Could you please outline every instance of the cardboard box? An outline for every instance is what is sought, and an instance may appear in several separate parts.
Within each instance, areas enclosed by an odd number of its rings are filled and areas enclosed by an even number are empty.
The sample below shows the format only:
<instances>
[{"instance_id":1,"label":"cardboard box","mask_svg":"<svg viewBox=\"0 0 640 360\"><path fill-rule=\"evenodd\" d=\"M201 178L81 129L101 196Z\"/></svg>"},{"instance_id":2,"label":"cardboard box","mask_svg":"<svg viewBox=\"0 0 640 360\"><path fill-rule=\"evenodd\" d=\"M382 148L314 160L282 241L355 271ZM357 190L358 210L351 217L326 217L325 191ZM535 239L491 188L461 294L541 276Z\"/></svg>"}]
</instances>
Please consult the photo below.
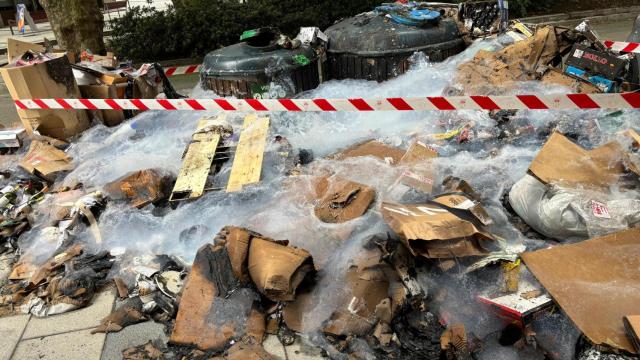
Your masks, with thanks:
<instances>
[{"instance_id":1,"label":"cardboard box","mask_svg":"<svg viewBox=\"0 0 640 360\"><path fill-rule=\"evenodd\" d=\"M119 98L116 86L112 85L83 85L79 86L82 97L86 99L112 99ZM126 119L122 110L102 110L100 111L96 111L99 118L103 121L104 125L111 127L121 124Z\"/></svg>"},{"instance_id":2,"label":"cardboard box","mask_svg":"<svg viewBox=\"0 0 640 360\"><path fill-rule=\"evenodd\" d=\"M67 56L61 56L43 63L19 67L7 66L0 69L4 81L13 99L37 99L60 98L80 98L80 92L76 83ZM41 134L60 139L67 139L82 132L90 126L86 110L24 110L18 109L18 113L27 132L31 137L36 129Z\"/></svg>"},{"instance_id":3,"label":"cardboard box","mask_svg":"<svg viewBox=\"0 0 640 360\"><path fill-rule=\"evenodd\" d=\"M7 57L10 64L24 55L28 51L41 52L45 52L45 47L39 44L21 41L13 38L7 38Z\"/></svg>"}]
</instances>

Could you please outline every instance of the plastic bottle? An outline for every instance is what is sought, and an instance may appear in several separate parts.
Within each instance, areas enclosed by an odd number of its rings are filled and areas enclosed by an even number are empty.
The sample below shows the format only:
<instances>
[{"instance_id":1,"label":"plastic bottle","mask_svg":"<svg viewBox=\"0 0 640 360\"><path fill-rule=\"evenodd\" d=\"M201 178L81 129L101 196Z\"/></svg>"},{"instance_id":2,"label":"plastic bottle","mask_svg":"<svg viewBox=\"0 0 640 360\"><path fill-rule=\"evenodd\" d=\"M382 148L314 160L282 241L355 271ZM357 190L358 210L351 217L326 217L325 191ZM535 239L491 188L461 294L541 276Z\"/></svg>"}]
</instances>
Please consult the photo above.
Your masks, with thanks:
<instances>
[{"instance_id":1,"label":"plastic bottle","mask_svg":"<svg viewBox=\"0 0 640 360\"><path fill-rule=\"evenodd\" d=\"M17 186L7 186L1 190L0 191L2 195L0 198L0 208L4 208L6 207L17 198L16 193L16 192L19 187Z\"/></svg>"}]
</instances>

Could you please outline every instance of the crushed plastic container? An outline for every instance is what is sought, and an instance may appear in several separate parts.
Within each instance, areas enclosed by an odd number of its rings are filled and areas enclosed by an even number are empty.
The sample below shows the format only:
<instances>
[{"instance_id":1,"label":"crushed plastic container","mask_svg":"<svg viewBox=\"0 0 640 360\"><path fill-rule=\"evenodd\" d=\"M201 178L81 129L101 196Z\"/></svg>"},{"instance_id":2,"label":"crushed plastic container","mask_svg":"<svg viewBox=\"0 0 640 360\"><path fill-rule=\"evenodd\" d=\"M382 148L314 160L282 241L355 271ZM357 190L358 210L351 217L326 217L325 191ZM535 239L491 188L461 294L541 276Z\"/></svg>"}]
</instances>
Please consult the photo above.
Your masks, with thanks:
<instances>
[{"instance_id":1,"label":"crushed plastic container","mask_svg":"<svg viewBox=\"0 0 640 360\"><path fill-rule=\"evenodd\" d=\"M415 52L423 52L432 61L441 61L464 50L466 46L460 34L458 26L454 18L449 16L442 16L443 11L435 11L425 3L407 5L395 4L384 4L372 12L365 13L343 20L328 28L325 32L329 38L328 57L328 71L332 79L343 79L347 78L373 80L380 82L393 78L406 72L409 68L409 59Z\"/></svg>"},{"instance_id":2,"label":"crushed plastic container","mask_svg":"<svg viewBox=\"0 0 640 360\"><path fill-rule=\"evenodd\" d=\"M320 71L318 63L319 58L313 47L306 45L288 43L283 46L281 33L276 28L263 28L245 32L241 38L243 42L219 49L210 53L205 57L201 74L202 83L204 88L212 91L221 96L233 96L237 98L279 98L290 97L298 93L316 88L320 82Z\"/></svg>"}]
</instances>

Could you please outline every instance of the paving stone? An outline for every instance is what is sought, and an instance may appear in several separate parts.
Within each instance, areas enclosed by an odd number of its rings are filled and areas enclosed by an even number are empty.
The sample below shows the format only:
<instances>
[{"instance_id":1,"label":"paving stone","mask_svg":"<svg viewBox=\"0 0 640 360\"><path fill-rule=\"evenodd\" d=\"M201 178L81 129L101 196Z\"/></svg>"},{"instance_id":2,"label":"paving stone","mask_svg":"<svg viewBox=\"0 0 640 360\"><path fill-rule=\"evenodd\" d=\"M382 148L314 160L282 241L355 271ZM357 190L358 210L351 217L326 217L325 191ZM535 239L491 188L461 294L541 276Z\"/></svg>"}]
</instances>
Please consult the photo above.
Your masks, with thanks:
<instances>
[{"instance_id":1,"label":"paving stone","mask_svg":"<svg viewBox=\"0 0 640 360\"><path fill-rule=\"evenodd\" d=\"M273 356L278 360L286 360L286 355L285 350L282 344L276 335L269 334L264 340L262 345L267 352Z\"/></svg>"},{"instance_id":2,"label":"paving stone","mask_svg":"<svg viewBox=\"0 0 640 360\"><path fill-rule=\"evenodd\" d=\"M41 318L32 317L28 324L22 339L28 339L91 328L97 326L104 317L111 313L115 298L115 289L109 289L95 296L91 305L85 308L73 311L68 313Z\"/></svg>"},{"instance_id":3,"label":"paving stone","mask_svg":"<svg viewBox=\"0 0 640 360\"><path fill-rule=\"evenodd\" d=\"M99 334L91 335L89 330L78 331L26 340L20 341L12 359L19 360L99 360L101 356L103 346L105 339L105 334Z\"/></svg>"},{"instance_id":4,"label":"paving stone","mask_svg":"<svg viewBox=\"0 0 640 360\"><path fill-rule=\"evenodd\" d=\"M107 334L106 340L102 356L102 360L120 360L122 357L122 351L130 347L142 345L150 341L159 340L163 343L167 343L168 339L164 332L164 325L150 321L149 320L148 322L132 325L125 328L119 332Z\"/></svg>"},{"instance_id":5,"label":"paving stone","mask_svg":"<svg viewBox=\"0 0 640 360\"><path fill-rule=\"evenodd\" d=\"M0 319L0 360L9 360L29 320L30 315L17 315L19 316L4 317Z\"/></svg>"},{"instance_id":6,"label":"paving stone","mask_svg":"<svg viewBox=\"0 0 640 360\"><path fill-rule=\"evenodd\" d=\"M287 356L286 359L291 360L314 360L327 359L322 356L322 351L320 348L307 344L303 343L300 338L297 338L295 342L291 345L285 347L286 352Z\"/></svg>"}]
</instances>

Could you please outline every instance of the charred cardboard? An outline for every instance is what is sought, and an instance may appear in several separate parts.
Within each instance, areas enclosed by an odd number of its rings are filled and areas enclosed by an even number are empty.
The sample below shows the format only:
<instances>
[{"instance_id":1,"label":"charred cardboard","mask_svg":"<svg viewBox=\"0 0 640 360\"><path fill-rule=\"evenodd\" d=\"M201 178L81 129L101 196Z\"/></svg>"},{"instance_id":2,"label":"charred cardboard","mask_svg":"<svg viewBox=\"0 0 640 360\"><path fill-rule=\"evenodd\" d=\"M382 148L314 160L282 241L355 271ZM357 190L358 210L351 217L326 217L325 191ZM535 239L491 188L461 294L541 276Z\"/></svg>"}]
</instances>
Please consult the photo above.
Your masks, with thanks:
<instances>
[{"instance_id":1,"label":"charred cardboard","mask_svg":"<svg viewBox=\"0 0 640 360\"><path fill-rule=\"evenodd\" d=\"M464 354L468 356L469 351L468 336L464 324L456 323L448 327L443 333L440 339L441 350L445 353L445 359L457 359L464 358Z\"/></svg>"},{"instance_id":2,"label":"charred cardboard","mask_svg":"<svg viewBox=\"0 0 640 360\"><path fill-rule=\"evenodd\" d=\"M236 277L247 283L250 279L261 293L273 301L294 301L296 290L305 277L315 271L311 255L305 250L287 246L288 241L276 241L242 228L234 227L226 227L220 232L225 234L223 240L219 235L216 243L225 246L229 255L231 266Z\"/></svg>"},{"instance_id":3,"label":"charred cardboard","mask_svg":"<svg viewBox=\"0 0 640 360\"><path fill-rule=\"evenodd\" d=\"M345 335L362 335L369 334L377 323L390 323L396 313L405 302L407 297L407 292L395 270L383 260L383 256L378 248L362 250L346 269L344 293L336 294L338 300L333 311L327 319L316 319L320 322L325 321L323 331L327 333L340 336ZM287 303L282 312L284 322L288 328L298 332L305 332L307 326L303 321L306 315L324 299L315 298L313 290L299 293L294 302ZM316 323L309 325L315 328Z\"/></svg>"},{"instance_id":4,"label":"charred cardboard","mask_svg":"<svg viewBox=\"0 0 640 360\"><path fill-rule=\"evenodd\" d=\"M229 291L243 285L235 276L230 269L229 260L224 247L216 246L207 243L198 250L191 270L187 278L182 294L174 328L170 338L171 343L183 345L195 346L202 350L223 350L230 340L246 330L247 324L237 324L231 321L226 323L222 326L216 326L215 321L216 314L215 299L219 297L225 297Z\"/></svg>"},{"instance_id":5,"label":"charred cardboard","mask_svg":"<svg viewBox=\"0 0 640 360\"><path fill-rule=\"evenodd\" d=\"M0 69L4 81L13 99L61 99L77 98L81 96L68 60L67 56L60 56L51 60L38 64L15 67L10 65ZM18 113L28 134L33 135L36 130L41 134L61 139L66 139L78 134L89 127L89 120L85 110L70 110L66 111L50 110L27 110L17 109Z\"/></svg>"},{"instance_id":6,"label":"charred cardboard","mask_svg":"<svg viewBox=\"0 0 640 360\"><path fill-rule=\"evenodd\" d=\"M73 170L74 166L71 162L71 158L64 152L52 146L38 140L34 140L31 144L29 151L20 162L20 167L30 173L41 177L50 181L54 180L57 174L67 171Z\"/></svg>"},{"instance_id":7,"label":"charred cardboard","mask_svg":"<svg viewBox=\"0 0 640 360\"><path fill-rule=\"evenodd\" d=\"M574 244L520 254L529 269L579 329L596 345L605 345L633 353L637 351L626 335L622 319L625 315L637 313L640 302L640 271L640 258L638 254L640 250L640 229L635 228Z\"/></svg>"},{"instance_id":8,"label":"charred cardboard","mask_svg":"<svg viewBox=\"0 0 640 360\"><path fill-rule=\"evenodd\" d=\"M350 335L359 336L365 335L371 331L378 321L389 323L400 304L393 301L392 291L398 286L402 287L399 277L391 267L382 260L382 254L378 248L363 250L347 270L346 282L349 295L343 299L344 301L331 316L323 331L330 334L341 336L346 336Z\"/></svg>"},{"instance_id":9,"label":"charred cardboard","mask_svg":"<svg viewBox=\"0 0 640 360\"><path fill-rule=\"evenodd\" d=\"M148 169L130 173L104 186L108 195L114 199L127 199L135 208L142 208L150 204L155 203L168 197L170 190L167 185L171 183L170 177L164 174L159 169Z\"/></svg>"},{"instance_id":10,"label":"charred cardboard","mask_svg":"<svg viewBox=\"0 0 640 360\"><path fill-rule=\"evenodd\" d=\"M343 223L361 216L367 211L371 204L375 199L375 190L368 186L358 183L339 178L331 177L333 178L324 178L319 181L316 187L316 192L320 199L314 210L317 217L322 221L328 223Z\"/></svg>"},{"instance_id":11,"label":"charred cardboard","mask_svg":"<svg viewBox=\"0 0 640 360\"><path fill-rule=\"evenodd\" d=\"M480 222L467 210L476 204L463 195L444 195L435 199L434 203L419 205L406 205L387 203L382 204L381 212L386 222L401 239L414 256L422 256L428 258L448 258L486 255L489 251L485 246L485 242L494 242L493 236L484 230ZM459 217L466 213L466 219ZM456 214L451 211L462 211Z\"/></svg>"},{"instance_id":12,"label":"charred cardboard","mask_svg":"<svg viewBox=\"0 0 640 360\"><path fill-rule=\"evenodd\" d=\"M405 154L405 151L401 149L387 145L384 143L374 140L368 140L351 146L336 154L328 157L332 159L339 160L350 158L371 156L377 158L390 164L395 165L399 163Z\"/></svg>"},{"instance_id":13,"label":"charred cardboard","mask_svg":"<svg viewBox=\"0 0 640 360\"><path fill-rule=\"evenodd\" d=\"M591 150L586 150L574 143L558 132L554 132L530 165L529 171L542 182L562 185L570 187L582 186L608 189L612 185L618 182L619 178L625 173L625 166L628 162L628 157L619 142L611 142Z\"/></svg>"},{"instance_id":14,"label":"charred cardboard","mask_svg":"<svg viewBox=\"0 0 640 360\"><path fill-rule=\"evenodd\" d=\"M640 315L635 315L631 316L625 316L623 320L624 320L624 324L626 332L629 338L632 342L636 350L636 353L640 353Z\"/></svg>"}]
</instances>

